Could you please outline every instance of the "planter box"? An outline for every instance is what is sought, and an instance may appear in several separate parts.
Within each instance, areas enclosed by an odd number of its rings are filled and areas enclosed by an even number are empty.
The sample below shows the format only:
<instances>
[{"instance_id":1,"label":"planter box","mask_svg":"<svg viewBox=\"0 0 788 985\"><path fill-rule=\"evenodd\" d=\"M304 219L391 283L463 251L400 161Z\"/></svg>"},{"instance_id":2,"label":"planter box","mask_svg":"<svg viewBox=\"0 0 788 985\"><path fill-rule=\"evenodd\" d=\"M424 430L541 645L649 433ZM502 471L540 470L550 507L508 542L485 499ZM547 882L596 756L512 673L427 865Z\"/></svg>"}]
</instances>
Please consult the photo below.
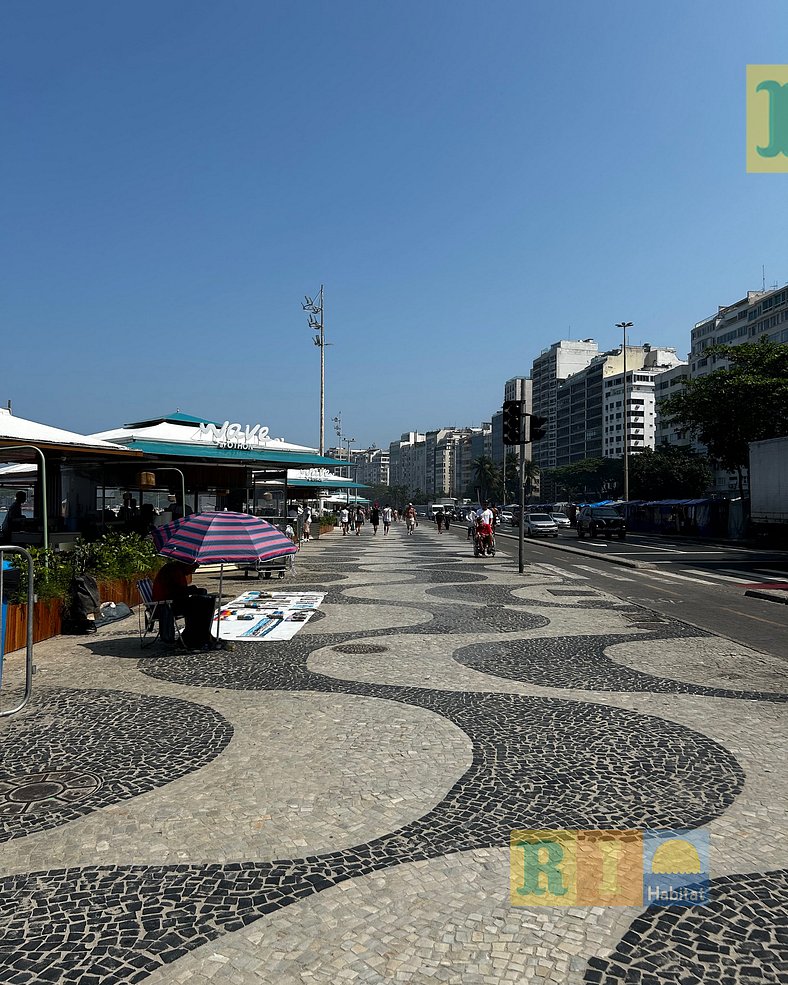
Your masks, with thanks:
<instances>
[{"instance_id":1,"label":"planter box","mask_svg":"<svg viewBox=\"0 0 788 985\"><path fill-rule=\"evenodd\" d=\"M62 631L62 599L50 599L34 603L33 626L35 643L60 635ZM97 581L100 602L123 602L132 607L139 604L139 594L137 588L137 581L145 577L153 577L154 573L147 574L142 573L134 578L110 581ZM6 619L5 654L26 646L27 604L7 605Z\"/></svg>"},{"instance_id":2,"label":"planter box","mask_svg":"<svg viewBox=\"0 0 788 985\"><path fill-rule=\"evenodd\" d=\"M34 603L33 623L34 643L62 634L62 599L50 599ZM5 652L9 653L25 646L26 640L28 606L24 604L8 605L6 611L6 623Z\"/></svg>"}]
</instances>

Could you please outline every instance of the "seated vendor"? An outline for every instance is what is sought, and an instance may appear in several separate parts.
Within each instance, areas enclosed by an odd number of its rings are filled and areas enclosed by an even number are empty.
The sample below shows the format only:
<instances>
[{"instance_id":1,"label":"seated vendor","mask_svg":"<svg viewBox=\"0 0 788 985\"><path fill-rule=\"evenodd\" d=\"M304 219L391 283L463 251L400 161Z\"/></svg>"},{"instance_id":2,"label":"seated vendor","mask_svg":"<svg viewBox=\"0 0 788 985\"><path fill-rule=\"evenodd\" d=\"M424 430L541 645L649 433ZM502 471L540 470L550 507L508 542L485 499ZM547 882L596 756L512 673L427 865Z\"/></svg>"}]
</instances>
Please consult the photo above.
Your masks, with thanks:
<instances>
[{"instance_id":1,"label":"seated vendor","mask_svg":"<svg viewBox=\"0 0 788 985\"><path fill-rule=\"evenodd\" d=\"M152 591L152 601L172 601L173 616L184 616L185 624L181 639L189 649L199 649L213 645L216 641L211 632L216 597L207 593L206 589L191 585L191 579L197 565L175 560L171 560L161 568L154 579Z\"/></svg>"}]
</instances>

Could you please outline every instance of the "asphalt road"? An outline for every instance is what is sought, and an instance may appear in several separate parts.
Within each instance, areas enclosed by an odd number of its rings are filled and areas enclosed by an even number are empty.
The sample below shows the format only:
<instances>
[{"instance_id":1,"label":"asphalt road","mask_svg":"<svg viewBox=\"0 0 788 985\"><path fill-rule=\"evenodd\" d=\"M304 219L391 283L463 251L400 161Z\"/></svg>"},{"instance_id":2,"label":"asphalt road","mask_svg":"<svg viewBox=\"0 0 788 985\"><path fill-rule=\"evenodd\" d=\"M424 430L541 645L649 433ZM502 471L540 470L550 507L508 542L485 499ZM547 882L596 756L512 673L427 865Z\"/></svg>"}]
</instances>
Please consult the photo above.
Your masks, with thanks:
<instances>
[{"instance_id":1,"label":"asphalt road","mask_svg":"<svg viewBox=\"0 0 788 985\"><path fill-rule=\"evenodd\" d=\"M745 596L745 590L754 587L788 588L788 552L721 544L690 544L667 539L630 535L626 541L578 539L575 531L560 531L558 539L526 538L524 560L551 566L565 577L592 585L618 597L664 614L672 616L759 650L788 659L788 605ZM516 565L518 552L517 531L498 528L496 536L500 549L511 555ZM456 525L453 532L466 536L465 525ZM628 566L626 562L643 564L637 568Z\"/></svg>"}]
</instances>

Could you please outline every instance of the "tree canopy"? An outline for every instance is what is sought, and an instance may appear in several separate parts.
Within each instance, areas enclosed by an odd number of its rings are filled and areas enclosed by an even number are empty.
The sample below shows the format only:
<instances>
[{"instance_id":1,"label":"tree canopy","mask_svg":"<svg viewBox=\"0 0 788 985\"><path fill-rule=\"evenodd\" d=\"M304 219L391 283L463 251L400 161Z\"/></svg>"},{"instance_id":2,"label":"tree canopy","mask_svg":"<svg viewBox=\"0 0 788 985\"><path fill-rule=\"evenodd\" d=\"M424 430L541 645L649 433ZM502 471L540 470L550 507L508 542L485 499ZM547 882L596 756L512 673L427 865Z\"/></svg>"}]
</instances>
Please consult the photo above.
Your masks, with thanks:
<instances>
[{"instance_id":1,"label":"tree canopy","mask_svg":"<svg viewBox=\"0 0 788 985\"><path fill-rule=\"evenodd\" d=\"M623 473L623 463L621 459L603 458L591 458L551 469L548 474L554 481L558 489L562 491L570 501L593 499L614 498L622 487Z\"/></svg>"},{"instance_id":2,"label":"tree canopy","mask_svg":"<svg viewBox=\"0 0 788 985\"><path fill-rule=\"evenodd\" d=\"M649 448L629 458L629 477L630 496L634 499L674 499L695 498L704 495L713 482L713 473L708 458L689 449L673 446L666 446L653 450Z\"/></svg>"},{"instance_id":3,"label":"tree canopy","mask_svg":"<svg viewBox=\"0 0 788 985\"><path fill-rule=\"evenodd\" d=\"M711 346L704 353L729 359L729 366L687 381L681 391L659 402L659 412L677 427L686 431L705 445L711 458L728 471L739 471L748 464L749 442L788 435L788 346L764 339L754 343Z\"/></svg>"}]
</instances>

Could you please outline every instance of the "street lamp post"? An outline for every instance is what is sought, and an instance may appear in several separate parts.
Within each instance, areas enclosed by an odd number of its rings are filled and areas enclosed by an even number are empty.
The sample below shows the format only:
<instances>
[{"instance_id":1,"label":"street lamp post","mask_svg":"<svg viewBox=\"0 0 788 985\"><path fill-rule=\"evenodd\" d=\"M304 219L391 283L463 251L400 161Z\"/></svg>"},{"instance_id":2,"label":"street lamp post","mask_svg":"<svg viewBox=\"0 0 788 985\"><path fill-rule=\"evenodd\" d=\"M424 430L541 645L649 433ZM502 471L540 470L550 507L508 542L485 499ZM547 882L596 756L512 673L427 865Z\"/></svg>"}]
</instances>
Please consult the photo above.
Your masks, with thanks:
<instances>
[{"instance_id":1,"label":"street lamp post","mask_svg":"<svg viewBox=\"0 0 788 985\"><path fill-rule=\"evenodd\" d=\"M305 296L305 300L302 304L302 309L309 314L308 326L317 332L313 340L314 344L320 348L320 423L319 448L320 456L324 455L325 446L325 348L327 344L325 340L324 313L324 288L321 284L317 303L310 296Z\"/></svg>"},{"instance_id":2,"label":"street lamp post","mask_svg":"<svg viewBox=\"0 0 788 985\"><path fill-rule=\"evenodd\" d=\"M344 439L347 444L348 462L348 478L349 482L352 480L351 469L351 445L357 441L354 437ZM347 492L347 502L349 507L350 497L349 499L350 491L350 483L348 484L346 492Z\"/></svg>"},{"instance_id":3,"label":"street lamp post","mask_svg":"<svg viewBox=\"0 0 788 985\"><path fill-rule=\"evenodd\" d=\"M623 412L623 440L624 446L623 451L624 473L624 500L629 501L629 455L628 442L629 438L628 417L627 394L627 329L633 327L633 322L616 323L616 327L623 331Z\"/></svg>"}]
</instances>

